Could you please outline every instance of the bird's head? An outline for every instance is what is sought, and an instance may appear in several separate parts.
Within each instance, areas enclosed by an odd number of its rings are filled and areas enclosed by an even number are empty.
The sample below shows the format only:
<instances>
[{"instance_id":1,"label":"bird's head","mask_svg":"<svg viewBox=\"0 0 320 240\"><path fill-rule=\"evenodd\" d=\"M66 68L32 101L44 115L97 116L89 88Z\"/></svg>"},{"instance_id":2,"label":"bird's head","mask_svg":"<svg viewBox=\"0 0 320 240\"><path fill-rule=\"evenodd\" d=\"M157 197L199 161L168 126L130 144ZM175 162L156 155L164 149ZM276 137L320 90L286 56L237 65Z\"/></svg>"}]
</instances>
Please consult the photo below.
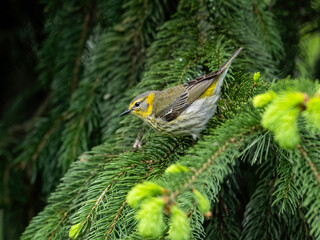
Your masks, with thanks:
<instances>
[{"instance_id":1,"label":"bird's head","mask_svg":"<svg viewBox=\"0 0 320 240\"><path fill-rule=\"evenodd\" d=\"M127 114L132 113L142 118L144 118L152 114L153 110L155 94L155 91L149 91L139 95L132 100L129 106L128 110L125 111L118 116L123 116Z\"/></svg>"}]
</instances>

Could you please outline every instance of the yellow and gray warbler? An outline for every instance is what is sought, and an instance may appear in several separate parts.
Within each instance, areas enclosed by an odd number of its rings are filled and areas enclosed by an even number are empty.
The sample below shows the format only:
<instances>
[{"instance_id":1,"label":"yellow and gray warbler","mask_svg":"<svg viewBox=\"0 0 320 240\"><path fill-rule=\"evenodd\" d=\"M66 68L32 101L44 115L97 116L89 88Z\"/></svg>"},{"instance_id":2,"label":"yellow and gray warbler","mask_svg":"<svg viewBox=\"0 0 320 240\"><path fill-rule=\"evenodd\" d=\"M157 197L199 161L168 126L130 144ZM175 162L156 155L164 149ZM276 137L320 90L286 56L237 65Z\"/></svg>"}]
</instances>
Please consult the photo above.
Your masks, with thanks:
<instances>
[{"instance_id":1,"label":"yellow and gray warbler","mask_svg":"<svg viewBox=\"0 0 320 240\"><path fill-rule=\"evenodd\" d=\"M205 127L209 119L214 115L220 95L222 82L234 58L241 52L242 48L239 48L222 66L219 70L210 74L199 77L187 83L176 86L160 91L149 91L141 94L134 98L131 102L128 109L118 116L121 116L132 113L141 118L152 126L156 130L162 133L170 135L191 135L194 139L198 138L199 134Z\"/></svg>"}]
</instances>

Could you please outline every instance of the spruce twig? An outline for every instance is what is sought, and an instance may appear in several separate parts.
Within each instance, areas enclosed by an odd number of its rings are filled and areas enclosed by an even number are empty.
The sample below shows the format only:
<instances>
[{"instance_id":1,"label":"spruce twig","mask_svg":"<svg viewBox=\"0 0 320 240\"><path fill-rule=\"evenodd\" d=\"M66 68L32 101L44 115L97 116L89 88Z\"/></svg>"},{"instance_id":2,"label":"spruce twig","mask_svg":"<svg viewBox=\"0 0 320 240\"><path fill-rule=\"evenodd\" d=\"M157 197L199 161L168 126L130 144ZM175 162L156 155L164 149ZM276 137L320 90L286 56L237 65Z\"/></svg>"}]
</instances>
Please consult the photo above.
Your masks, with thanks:
<instances>
[{"instance_id":1,"label":"spruce twig","mask_svg":"<svg viewBox=\"0 0 320 240\"><path fill-rule=\"evenodd\" d=\"M320 174L317 169L316 167L309 157L307 153L302 147L301 145L298 145L298 148L300 152L303 157L307 162L307 163L311 169L319 185L320 185Z\"/></svg>"}]
</instances>

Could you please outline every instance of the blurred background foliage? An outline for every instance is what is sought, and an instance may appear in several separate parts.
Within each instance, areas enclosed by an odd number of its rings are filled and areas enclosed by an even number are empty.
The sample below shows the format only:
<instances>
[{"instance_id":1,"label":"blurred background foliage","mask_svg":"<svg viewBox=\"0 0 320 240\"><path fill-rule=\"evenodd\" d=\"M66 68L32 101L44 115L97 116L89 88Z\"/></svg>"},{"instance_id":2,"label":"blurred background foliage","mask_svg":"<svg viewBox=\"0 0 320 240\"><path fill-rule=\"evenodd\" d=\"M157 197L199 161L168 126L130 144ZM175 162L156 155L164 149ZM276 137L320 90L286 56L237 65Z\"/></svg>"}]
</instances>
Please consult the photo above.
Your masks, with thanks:
<instances>
[{"instance_id":1,"label":"blurred background foliage","mask_svg":"<svg viewBox=\"0 0 320 240\"><path fill-rule=\"evenodd\" d=\"M14 1L5 2L1 9L0 37L2 62L1 67L0 122L0 174L1 180L0 239L18 239L31 219L48 204L48 197L56 188L60 180L75 160L86 162L88 156L85 152L98 145L93 151L112 156L132 148L133 141L140 135L144 142L152 133L135 118L120 119L116 117L137 93L152 89L159 89L190 80L198 75L217 69L222 62L215 57L227 58L238 46L244 47L243 56L238 59L237 67L229 78L232 84L232 78L242 79L246 76L238 71L250 73L260 71L264 81L269 82L286 77L320 79L320 0L292 1L276 0L254 1L216 1L210 0L198 1L96 0L72 0ZM257 178L256 169L245 163L238 163L243 172L238 171L234 177L228 177L228 181L236 183L232 188L225 186L219 196L229 195L228 201L243 214L250 214L244 209L253 195ZM223 221L232 217L241 223L241 214L230 215L221 209L223 205L215 205L214 210L217 218L227 215ZM215 237L216 222L207 222L207 237ZM105 162L98 160L91 167L101 173ZM239 228L230 229L228 240L239 235ZM259 188L264 192L271 176L266 176ZM187 140L181 147L181 156L190 145ZM246 175L247 185L241 183L239 174ZM90 173L85 173L83 178L90 177Z\"/></svg>"}]
</instances>

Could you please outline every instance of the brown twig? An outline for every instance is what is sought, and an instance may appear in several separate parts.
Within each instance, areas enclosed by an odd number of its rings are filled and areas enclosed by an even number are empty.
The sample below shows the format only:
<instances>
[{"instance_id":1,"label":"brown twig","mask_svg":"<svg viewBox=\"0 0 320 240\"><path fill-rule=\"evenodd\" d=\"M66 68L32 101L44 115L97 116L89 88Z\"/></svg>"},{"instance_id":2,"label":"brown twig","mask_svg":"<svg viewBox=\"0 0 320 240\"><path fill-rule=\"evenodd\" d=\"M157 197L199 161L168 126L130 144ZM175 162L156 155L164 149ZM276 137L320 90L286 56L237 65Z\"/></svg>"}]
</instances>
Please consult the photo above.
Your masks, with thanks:
<instances>
[{"instance_id":1,"label":"brown twig","mask_svg":"<svg viewBox=\"0 0 320 240\"><path fill-rule=\"evenodd\" d=\"M79 42L77 56L75 62L73 71L72 88L72 93L73 93L77 85L79 76L78 75L80 67L81 57L83 52L85 41L87 35L88 27L90 19L90 14L88 11L84 18L83 26Z\"/></svg>"},{"instance_id":2,"label":"brown twig","mask_svg":"<svg viewBox=\"0 0 320 240\"><path fill-rule=\"evenodd\" d=\"M82 129L86 122L85 120L85 116L86 116L90 109L91 103L91 101L87 101L87 103L80 117L79 123L77 125L77 130L76 134L73 139L72 152L72 156L74 159L77 155L77 148L80 136L81 129ZM93 96L96 89L99 85L100 78L101 74L95 79L95 80L89 93L88 98L89 99Z\"/></svg>"},{"instance_id":3,"label":"brown twig","mask_svg":"<svg viewBox=\"0 0 320 240\"><path fill-rule=\"evenodd\" d=\"M125 202L124 200L118 212L114 218L114 219L107 233L107 235L105 239L109 239L109 238L114 227L124 207L126 203L126 199Z\"/></svg>"},{"instance_id":4,"label":"brown twig","mask_svg":"<svg viewBox=\"0 0 320 240\"><path fill-rule=\"evenodd\" d=\"M307 239L312 239L312 237L310 235L310 230L307 222L306 221L305 216L300 207L299 205L298 209L299 215L302 220L303 225L305 232L305 236L306 234Z\"/></svg>"},{"instance_id":5,"label":"brown twig","mask_svg":"<svg viewBox=\"0 0 320 240\"><path fill-rule=\"evenodd\" d=\"M223 153L230 144L235 142L237 140L234 138L232 138L228 141L216 151L214 155L213 155L203 164L201 168L196 171L194 175L190 178L190 180L183 185L180 189L178 189L170 195L170 198L174 203L173 199L174 199L192 185L201 174L208 169L213 162L213 161L217 159L220 154ZM239 144L245 139L243 138L241 138L238 143Z\"/></svg>"},{"instance_id":6,"label":"brown twig","mask_svg":"<svg viewBox=\"0 0 320 240\"><path fill-rule=\"evenodd\" d=\"M37 147L35 151L31 157L31 161L34 162L38 157L42 149L43 148L50 137L55 128L66 118L66 114L62 114L55 120L49 129L45 134L40 142Z\"/></svg>"},{"instance_id":7,"label":"brown twig","mask_svg":"<svg viewBox=\"0 0 320 240\"><path fill-rule=\"evenodd\" d=\"M275 190L275 182L276 182L278 178L277 177L273 179L270 183L271 189L269 194L268 205L267 211L264 223L264 228L266 231L267 233L267 229L269 225L269 222L271 214L272 200L273 194Z\"/></svg>"},{"instance_id":8,"label":"brown twig","mask_svg":"<svg viewBox=\"0 0 320 240\"><path fill-rule=\"evenodd\" d=\"M51 240L56 232L58 227L65 219L66 218L69 211L66 212L65 211L61 219L58 224L58 225L51 233L48 239L49 240Z\"/></svg>"},{"instance_id":9,"label":"brown twig","mask_svg":"<svg viewBox=\"0 0 320 240\"><path fill-rule=\"evenodd\" d=\"M86 219L90 219L89 218L91 215L93 211L98 205L101 201L104 196L109 188L113 185L112 184L116 182L118 177L119 177L125 173L126 172L123 172L119 173L117 177L115 177L113 181L106 187L100 195L99 197L92 208L91 209L88 215L87 215Z\"/></svg>"},{"instance_id":10,"label":"brown twig","mask_svg":"<svg viewBox=\"0 0 320 240\"><path fill-rule=\"evenodd\" d=\"M290 187L290 185L293 179L294 175L293 171L292 173L291 171L291 177L290 177L288 185L287 185L284 198L288 198L287 197Z\"/></svg>"},{"instance_id":11,"label":"brown twig","mask_svg":"<svg viewBox=\"0 0 320 240\"><path fill-rule=\"evenodd\" d=\"M263 21L263 17L262 17L259 9L258 6L254 0L252 0L251 3L255 14L257 15L259 24L262 32L263 34L264 39L267 43L268 44L270 45L270 40L267 34L266 28L264 23Z\"/></svg>"},{"instance_id":12,"label":"brown twig","mask_svg":"<svg viewBox=\"0 0 320 240\"><path fill-rule=\"evenodd\" d=\"M42 102L41 104L37 109L33 116L25 122L21 124L19 124L13 125L9 127L6 133L0 140L0 146L1 148L2 144L6 144L10 138L20 132L27 132L34 124L37 119L45 112L48 107L50 103L51 97L50 93Z\"/></svg>"},{"instance_id":13,"label":"brown twig","mask_svg":"<svg viewBox=\"0 0 320 240\"><path fill-rule=\"evenodd\" d=\"M114 227L117 222L125 204L126 204L126 199L122 204L116 216L115 216L113 221L108 231L105 239L109 239L110 236L112 232ZM170 150L160 161L168 157L174 150ZM145 175L146 179L149 175L153 170L153 167L152 169L151 167ZM137 167L135 166L137 165L134 165L127 167L126 170ZM121 172L118 176L118 177L123 174L125 173L123 172ZM87 217L88 219L88 217L91 213L94 208L92 208L92 209ZM153 161L151 160L147 160L144 162ZM110 184L112 184L117 180L115 180ZM99 203L97 202L96 202L95 206ZM104 194L103 192L101 195ZM176 147L172 148L175 149L175 148Z\"/></svg>"},{"instance_id":14,"label":"brown twig","mask_svg":"<svg viewBox=\"0 0 320 240\"><path fill-rule=\"evenodd\" d=\"M54 230L52 231L48 240L51 240L54 235L56 232L58 228L66 218L68 215L70 211L71 213L72 208L71 208L74 203L75 202L71 202L68 207L68 208L69 209L64 212L62 217L59 222L56 226ZM82 184L81 188L77 191L77 195L81 195L79 194L81 193L84 188L85 190L85 184L89 182L89 180L93 178L95 176L95 172L98 172L97 171L97 169L100 169L98 168L97 167L96 171L92 173L91 174L89 178ZM105 164L101 165L104 166L104 165Z\"/></svg>"},{"instance_id":15,"label":"brown twig","mask_svg":"<svg viewBox=\"0 0 320 240\"><path fill-rule=\"evenodd\" d=\"M320 176L318 170L314 164L309 157L307 153L302 147L301 145L298 145L298 148L301 154L305 159L310 167L314 175L315 176L318 183L320 186Z\"/></svg>"},{"instance_id":16,"label":"brown twig","mask_svg":"<svg viewBox=\"0 0 320 240\"><path fill-rule=\"evenodd\" d=\"M219 201L219 202L223 208L225 212L226 216L229 216L229 213L227 205L225 203L221 197L221 196L218 197Z\"/></svg>"}]
</instances>

